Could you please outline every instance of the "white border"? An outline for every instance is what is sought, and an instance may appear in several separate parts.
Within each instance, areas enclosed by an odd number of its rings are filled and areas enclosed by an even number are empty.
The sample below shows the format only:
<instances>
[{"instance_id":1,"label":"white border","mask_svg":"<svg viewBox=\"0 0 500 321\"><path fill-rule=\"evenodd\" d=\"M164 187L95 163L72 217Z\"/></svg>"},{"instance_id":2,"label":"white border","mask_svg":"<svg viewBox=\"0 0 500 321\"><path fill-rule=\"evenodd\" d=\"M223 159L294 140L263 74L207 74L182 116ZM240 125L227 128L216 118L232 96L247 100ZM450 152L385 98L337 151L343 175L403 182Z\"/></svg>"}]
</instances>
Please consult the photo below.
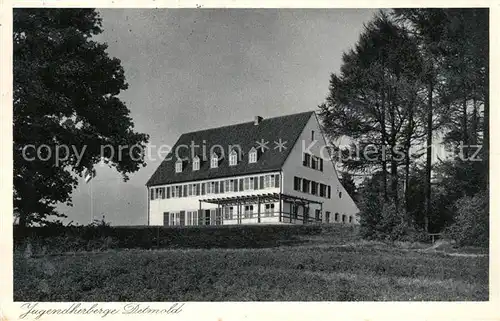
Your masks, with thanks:
<instances>
[{"instance_id":1,"label":"white border","mask_svg":"<svg viewBox=\"0 0 500 321\"><path fill-rule=\"evenodd\" d=\"M70 1L13 1L0 0L0 50L1 92L0 139L0 199L2 206L0 221L0 320L17 320L22 311L20 302L13 303L12 256L12 100L12 7L82 7L115 8L200 7L204 8L227 7L241 8L246 7L322 8L427 7L490 7L490 106L490 123L494 125L499 119L499 93L498 66L494 58L499 57L500 1L491 0L469 1L465 0L405 1L386 0L354 1L280 1L276 0L242 1L174 1L146 0L142 1L94 0L82 2ZM498 202L494 196L498 188L495 183L498 176L499 149L495 143L499 134L499 126L490 126L491 144L490 151L491 175L490 203L491 207L490 224L492 228L490 234L490 301L477 303L421 302L386 302L382 303L364 302L335 303L317 302L215 303L187 303L180 315L143 315L149 320L164 320L168 318L180 320L328 320L336 319L349 320L500 320L498 264L498 235L493 228L500 225L497 214ZM44 316L42 320L57 320L78 318L82 320L101 319L100 317L67 315ZM103 308L121 308L125 303L100 303ZM44 308L66 307L65 303L43 303ZM163 303L150 303L151 307L164 308L169 304ZM110 320L121 320L125 315L115 315L104 318ZM142 316L128 316L136 320Z\"/></svg>"}]
</instances>

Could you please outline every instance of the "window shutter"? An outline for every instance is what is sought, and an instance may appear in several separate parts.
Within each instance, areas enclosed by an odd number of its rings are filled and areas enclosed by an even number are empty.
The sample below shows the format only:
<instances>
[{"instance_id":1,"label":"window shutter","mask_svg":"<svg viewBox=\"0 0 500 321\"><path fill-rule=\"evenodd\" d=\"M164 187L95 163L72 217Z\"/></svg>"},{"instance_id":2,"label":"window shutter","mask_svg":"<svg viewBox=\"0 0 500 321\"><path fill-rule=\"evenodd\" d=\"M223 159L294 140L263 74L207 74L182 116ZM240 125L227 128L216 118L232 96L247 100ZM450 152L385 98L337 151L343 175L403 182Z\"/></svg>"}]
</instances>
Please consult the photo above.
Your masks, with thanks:
<instances>
[{"instance_id":1,"label":"window shutter","mask_svg":"<svg viewBox=\"0 0 500 321\"><path fill-rule=\"evenodd\" d=\"M183 196L186 197L188 195L187 190L187 185L184 185L183 188L184 189L183 192Z\"/></svg>"},{"instance_id":2,"label":"window shutter","mask_svg":"<svg viewBox=\"0 0 500 321\"><path fill-rule=\"evenodd\" d=\"M162 199L165 199L165 187L163 187L162 190Z\"/></svg>"},{"instance_id":3,"label":"window shutter","mask_svg":"<svg viewBox=\"0 0 500 321\"><path fill-rule=\"evenodd\" d=\"M327 186L328 190L328 198L331 198L331 186L329 185Z\"/></svg>"},{"instance_id":4,"label":"window shutter","mask_svg":"<svg viewBox=\"0 0 500 321\"><path fill-rule=\"evenodd\" d=\"M220 193L224 193L224 189L225 181L220 181Z\"/></svg>"},{"instance_id":5,"label":"window shutter","mask_svg":"<svg viewBox=\"0 0 500 321\"><path fill-rule=\"evenodd\" d=\"M234 184L233 191L236 192L238 191L238 180L236 179L234 179L233 184Z\"/></svg>"},{"instance_id":6,"label":"window shutter","mask_svg":"<svg viewBox=\"0 0 500 321\"><path fill-rule=\"evenodd\" d=\"M167 199L170 198L170 187L167 187L166 190L166 197Z\"/></svg>"},{"instance_id":7,"label":"window shutter","mask_svg":"<svg viewBox=\"0 0 500 321\"><path fill-rule=\"evenodd\" d=\"M153 200L154 200L154 188L151 188L150 191L150 199Z\"/></svg>"},{"instance_id":8,"label":"window shutter","mask_svg":"<svg viewBox=\"0 0 500 321\"><path fill-rule=\"evenodd\" d=\"M169 212L164 212L163 215L163 225L165 226L169 226Z\"/></svg>"},{"instance_id":9,"label":"window shutter","mask_svg":"<svg viewBox=\"0 0 500 321\"><path fill-rule=\"evenodd\" d=\"M239 191L243 191L244 180L242 179L240 179L239 182Z\"/></svg>"},{"instance_id":10,"label":"window shutter","mask_svg":"<svg viewBox=\"0 0 500 321\"><path fill-rule=\"evenodd\" d=\"M200 194L200 185L198 182L196 185L195 183L195 188L196 190L195 195L199 196Z\"/></svg>"},{"instance_id":11,"label":"window shutter","mask_svg":"<svg viewBox=\"0 0 500 321\"><path fill-rule=\"evenodd\" d=\"M185 211L180 211L180 226L184 226L185 224Z\"/></svg>"},{"instance_id":12,"label":"window shutter","mask_svg":"<svg viewBox=\"0 0 500 321\"><path fill-rule=\"evenodd\" d=\"M219 183L217 180L215 183L215 193L219 193Z\"/></svg>"},{"instance_id":13,"label":"window shutter","mask_svg":"<svg viewBox=\"0 0 500 321\"><path fill-rule=\"evenodd\" d=\"M281 175L277 174L275 176L275 181L274 183L275 187L279 187L279 180L280 176Z\"/></svg>"},{"instance_id":14,"label":"window shutter","mask_svg":"<svg viewBox=\"0 0 500 321\"><path fill-rule=\"evenodd\" d=\"M320 171L323 171L323 158L320 157L319 161L320 159Z\"/></svg>"},{"instance_id":15,"label":"window shutter","mask_svg":"<svg viewBox=\"0 0 500 321\"><path fill-rule=\"evenodd\" d=\"M258 188L258 179L259 179L258 177L254 177L253 182L254 180L254 189L257 190Z\"/></svg>"},{"instance_id":16,"label":"window shutter","mask_svg":"<svg viewBox=\"0 0 500 321\"><path fill-rule=\"evenodd\" d=\"M264 176L260 176L260 189L264 189Z\"/></svg>"},{"instance_id":17,"label":"window shutter","mask_svg":"<svg viewBox=\"0 0 500 321\"><path fill-rule=\"evenodd\" d=\"M201 183L201 195L205 195L206 191L205 193L205 183Z\"/></svg>"}]
</instances>

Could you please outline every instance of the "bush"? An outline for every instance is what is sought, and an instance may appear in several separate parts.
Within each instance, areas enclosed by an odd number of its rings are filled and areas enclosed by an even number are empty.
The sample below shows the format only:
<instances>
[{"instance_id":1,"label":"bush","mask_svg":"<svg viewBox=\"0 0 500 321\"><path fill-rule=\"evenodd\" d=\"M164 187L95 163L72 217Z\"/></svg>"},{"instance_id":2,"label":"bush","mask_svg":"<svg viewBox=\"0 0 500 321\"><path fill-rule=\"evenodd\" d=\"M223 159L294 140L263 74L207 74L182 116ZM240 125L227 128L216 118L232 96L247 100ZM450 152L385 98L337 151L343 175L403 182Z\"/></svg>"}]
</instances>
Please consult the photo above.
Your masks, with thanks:
<instances>
[{"instance_id":1,"label":"bush","mask_svg":"<svg viewBox=\"0 0 500 321\"><path fill-rule=\"evenodd\" d=\"M360 232L365 239L387 241L422 242L428 240L427 233L407 221L405 217L403 204L397 211L394 203L383 203L382 200L373 197L368 199L362 204L361 211L361 227Z\"/></svg>"},{"instance_id":2,"label":"bush","mask_svg":"<svg viewBox=\"0 0 500 321\"><path fill-rule=\"evenodd\" d=\"M489 213L488 209L489 201L488 196L486 192L481 192L471 197L467 196L464 197L455 202L454 207L455 212L454 223L445 230L445 235L450 238L456 241L458 245L463 246L467 245L480 246L488 246L489 240Z\"/></svg>"}]
</instances>

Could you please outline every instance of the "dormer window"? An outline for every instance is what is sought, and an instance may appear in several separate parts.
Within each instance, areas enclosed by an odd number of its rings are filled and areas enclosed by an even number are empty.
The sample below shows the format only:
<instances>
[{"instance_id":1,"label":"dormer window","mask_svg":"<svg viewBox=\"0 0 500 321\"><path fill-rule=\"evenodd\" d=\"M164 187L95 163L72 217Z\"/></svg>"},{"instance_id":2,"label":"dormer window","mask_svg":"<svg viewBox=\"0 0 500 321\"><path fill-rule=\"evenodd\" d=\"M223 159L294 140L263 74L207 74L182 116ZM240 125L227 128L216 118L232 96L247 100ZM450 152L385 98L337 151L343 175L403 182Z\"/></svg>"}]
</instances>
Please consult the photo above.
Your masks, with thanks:
<instances>
[{"instance_id":1,"label":"dormer window","mask_svg":"<svg viewBox=\"0 0 500 321\"><path fill-rule=\"evenodd\" d=\"M175 164L175 169L176 173L178 173L182 172L183 168L182 169L183 165L182 160L178 160Z\"/></svg>"},{"instance_id":2,"label":"dormer window","mask_svg":"<svg viewBox=\"0 0 500 321\"><path fill-rule=\"evenodd\" d=\"M249 163L256 163L257 161L257 150L253 147L249 152Z\"/></svg>"},{"instance_id":3,"label":"dormer window","mask_svg":"<svg viewBox=\"0 0 500 321\"><path fill-rule=\"evenodd\" d=\"M213 155L212 153L211 160L211 168L218 168L219 158L218 160L218 155L214 153Z\"/></svg>"},{"instance_id":4,"label":"dormer window","mask_svg":"<svg viewBox=\"0 0 500 321\"><path fill-rule=\"evenodd\" d=\"M238 156L235 150L232 150L230 154L229 155L229 164L230 166L234 166L237 165Z\"/></svg>"},{"instance_id":5,"label":"dormer window","mask_svg":"<svg viewBox=\"0 0 500 321\"><path fill-rule=\"evenodd\" d=\"M196 171L200 169L200 160L198 156L195 156L193 159L193 171Z\"/></svg>"}]
</instances>

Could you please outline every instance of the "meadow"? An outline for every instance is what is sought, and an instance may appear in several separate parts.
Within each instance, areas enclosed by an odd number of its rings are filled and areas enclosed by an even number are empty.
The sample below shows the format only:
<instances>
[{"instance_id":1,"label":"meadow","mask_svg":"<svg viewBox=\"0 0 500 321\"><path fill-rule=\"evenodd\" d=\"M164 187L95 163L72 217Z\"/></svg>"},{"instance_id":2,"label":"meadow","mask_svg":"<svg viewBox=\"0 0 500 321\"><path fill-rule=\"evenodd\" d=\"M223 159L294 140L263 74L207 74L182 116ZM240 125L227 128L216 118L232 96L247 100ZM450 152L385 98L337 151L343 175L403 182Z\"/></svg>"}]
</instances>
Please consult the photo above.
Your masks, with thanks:
<instances>
[{"instance_id":1,"label":"meadow","mask_svg":"<svg viewBox=\"0 0 500 321\"><path fill-rule=\"evenodd\" d=\"M317 234L299 236L294 244L254 248L180 248L142 249L110 249L99 252L75 252L56 255L43 255L26 257L19 251L14 254L14 301L275 301L439 301L488 300L488 255L468 255L439 251L427 244L389 244L378 242L368 242L357 239L350 231L339 238L340 232L337 228Z\"/></svg>"}]
</instances>

